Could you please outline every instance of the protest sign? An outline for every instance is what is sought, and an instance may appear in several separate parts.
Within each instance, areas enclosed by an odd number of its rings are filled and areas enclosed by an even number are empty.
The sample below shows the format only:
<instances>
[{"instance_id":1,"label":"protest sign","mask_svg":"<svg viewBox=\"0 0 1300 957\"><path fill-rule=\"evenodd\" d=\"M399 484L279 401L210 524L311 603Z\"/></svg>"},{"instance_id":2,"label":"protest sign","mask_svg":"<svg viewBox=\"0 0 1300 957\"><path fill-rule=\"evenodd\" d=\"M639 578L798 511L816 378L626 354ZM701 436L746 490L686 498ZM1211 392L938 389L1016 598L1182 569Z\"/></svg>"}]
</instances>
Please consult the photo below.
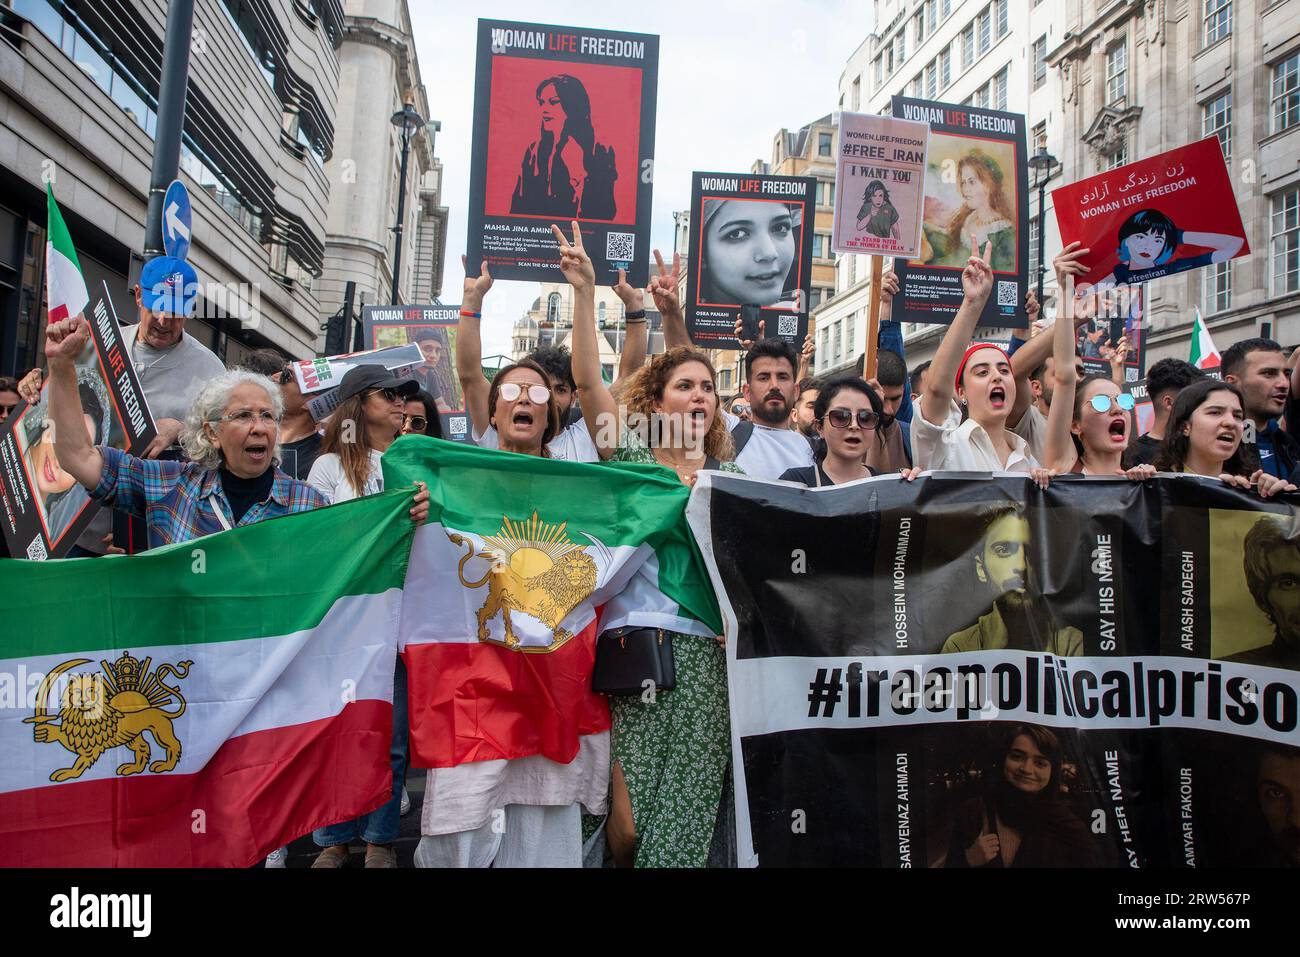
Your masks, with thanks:
<instances>
[{"instance_id":1,"label":"protest sign","mask_svg":"<svg viewBox=\"0 0 1300 957\"><path fill-rule=\"evenodd\" d=\"M1112 377L1113 369L1110 361L1122 338L1127 340L1128 349L1123 362L1123 379L1125 383L1137 381L1146 375L1146 329L1143 320L1143 288L1139 286L1124 286L1113 290L1103 289L1096 292L1097 314L1077 329L1077 353L1082 360L1085 374Z\"/></svg>"},{"instance_id":2,"label":"protest sign","mask_svg":"<svg viewBox=\"0 0 1300 957\"><path fill-rule=\"evenodd\" d=\"M304 395L308 395L337 387L348 371L360 365L379 364L390 370L395 370L422 365L424 358L419 346L412 343L320 358L294 361L292 365L299 388Z\"/></svg>"},{"instance_id":3,"label":"protest sign","mask_svg":"<svg viewBox=\"0 0 1300 957\"><path fill-rule=\"evenodd\" d=\"M1077 278L1076 286L1084 293L1089 285L1124 286L1223 262L1250 252L1239 210L1218 138L1212 137L1054 189L1052 195L1063 246L1075 241L1090 249L1087 273Z\"/></svg>"},{"instance_id":4,"label":"protest sign","mask_svg":"<svg viewBox=\"0 0 1300 957\"><path fill-rule=\"evenodd\" d=\"M835 210L832 247L835 252L915 257L920 245L929 126L891 117L841 112L836 173Z\"/></svg>"},{"instance_id":5,"label":"protest sign","mask_svg":"<svg viewBox=\"0 0 1300 957\"><path fill-rule=\"evenodd\" d=\"M1143 436L1149 433L1155 422L1154 403L1148 392L1146 377L1132 381L1126 381L1121 389L1134 397L1135 405L1133 414L1135 427L1134 435Z\"/></svg>"},{"instance_id":6,"label":"protest sign","mask_svg":"<svg viewBox=\"0 0 1300 957\"><path fill-rule=\"evenodd\" d=\"M438 414L443 438L465 442L469 437L468 417L459 379L455 372L453 360L460 315L460 305L429 304L402 306L376 306L363 308L362 317L365 346L376 349L414 344L420 349L422 360L410 373L433 398L436 408L426 410L429 415Z\"/></svg>"},{"instance_id":7,"label":"protest sign","mask_svg":"<svg viewBox=\"0 0 1300 957\"><path fill-rule=\"evenodd\" d=\"M925 196L920 254L894 262L901 289L893 301L893 320L949 324L962 302L961 270L974 251L970 245L973 232L980 253L991 243L990 265L994 273L994 290L984 308L979 325L1012 328L1028 328L1023 304L1028 287L1028 203L1025 118L1022 114L894 96L892 100L893 117L929 123L931 130L926 162Z\"/></svg>"},{"instance_id":8,"label":"protest sign","mask_svg":"<svg viewBox=\"0 0 1300 957\"><path fill-rule=\"evenodd\" d=\"M560 283L559 250L550 227L556 223L569 233L571 220L579 221L586 249L594 262L597 284L615 285L619 268L625 268L632 286L645 286L648 274L659 37L652 35L479 19L467 248L470 273L477 274L484 259L495 278Z\"/></svg>"},{"instance_id":9,"label":"protest sign","mask_svg":"<svg viewBox=\"0 0 1300 957\"><path fill-rule=\"evenodd\" d=\"M1263 782L1300 776L1296 713L1300 687L1300 633L1266 583L1279 573L1300 575L1300 519L1290 503L1267 502L1213 479L1170 477L1148 481L1058 478L1042 491L1027 476L882 478L815 490L703 472L687 511L719 598L726 632L740 863L749 866L1020 867L1279 866L1300 864L1300 843ZM856 587L841 587L848 570Z\"/></svg>"},{"instance_id":10,"label":"protest sign","mask_svg":"<svg viewBox=\"0 0 1300 957\"><path fill-rule=\"evenodd\" d=\"M0 525L10 556L38 560L65 556L99 510L82 485L60 467L54 448L54 425L48 414L49 386L47 382L36 405L20 404L0 426ZM90 290L90 301L84 313L92 335L76 364L77 386L88 434L95 445L106 445L139 455L144 451L157 433L122 335L106 283Z\"/></svg>"},{"instance_id":11,"label":"protest sign","mask_svg":"<svg viewBox=\"0 0 1300 957\"><path fill-rule=\"evenodd\" d=\"M693 173L687 297L685 313L687 328L693 342L707 348L736 349L735 322L744 315L751 322L743 337L758 339L757 321L763 319L765 336L784 339L800 349L807 331L815 219L816 179L809 177L792 177L755 174Z\"/></svg>"}]
</instances>

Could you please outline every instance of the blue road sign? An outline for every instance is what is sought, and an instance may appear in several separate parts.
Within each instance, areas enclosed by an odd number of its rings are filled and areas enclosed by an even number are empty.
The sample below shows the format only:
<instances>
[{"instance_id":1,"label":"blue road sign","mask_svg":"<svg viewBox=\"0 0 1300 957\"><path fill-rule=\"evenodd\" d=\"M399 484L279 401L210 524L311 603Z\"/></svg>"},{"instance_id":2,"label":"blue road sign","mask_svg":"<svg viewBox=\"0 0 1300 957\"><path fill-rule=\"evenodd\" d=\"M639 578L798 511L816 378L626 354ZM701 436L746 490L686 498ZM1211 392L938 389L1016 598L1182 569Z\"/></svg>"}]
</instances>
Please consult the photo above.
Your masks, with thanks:
<instances>
[{"instance_id":1,"label":"blue road sign","mask_svg":"<svg viewBox=\"0 0 1300 957\"><path fill-rule=\"evenodd\" d=\"M164 198L162 217L164 248L167 255L181 259L187 259L191 243L192 209L189 195L183 183L178 178L169 185Z\"/></svg>"}]
</instances>

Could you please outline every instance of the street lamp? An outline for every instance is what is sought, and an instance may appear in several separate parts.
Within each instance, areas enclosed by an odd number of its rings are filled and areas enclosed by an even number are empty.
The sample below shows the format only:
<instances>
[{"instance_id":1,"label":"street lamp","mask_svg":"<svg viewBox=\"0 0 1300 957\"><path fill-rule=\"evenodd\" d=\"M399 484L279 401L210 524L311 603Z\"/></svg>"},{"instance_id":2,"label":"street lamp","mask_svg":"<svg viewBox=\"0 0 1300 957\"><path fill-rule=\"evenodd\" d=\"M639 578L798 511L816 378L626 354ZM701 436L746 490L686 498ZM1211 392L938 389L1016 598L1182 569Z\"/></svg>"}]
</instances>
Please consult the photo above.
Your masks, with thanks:
<instances>
[{"instance_id":1,"label":"street lamp","mask_svg":"<svg viewBox=\"0 0 1300 957\"><path fill-rule=\"evenodd\" d=\"M1047 183L1059 170L1058 160L1047 151L1045 142L1040 141L1036 153L1027 162L1034 172L1034 183L1038 191L1038 264L1037 297L1041 306L1043 291L1045 269L1044 262L1045 238L1045 188Z\"/></svg>"},{"instance_id":2,"label":"street lamp","mask_svg":"<svg viewBox=\"0 0 1300 957\"><path fill-rule=\"evenodd\" d=\"M391 124L401 130L402 148L400 165L398 202L395 226L390 230L396 235L393 265L393 276L391 302L395 306L398 302L398 290L400 278L406 181L409 147L412 138L417 131L424 126L424 120L413 107L409 93L402 110L395 112L390 119Z\"/></svg>"}]
</instances>

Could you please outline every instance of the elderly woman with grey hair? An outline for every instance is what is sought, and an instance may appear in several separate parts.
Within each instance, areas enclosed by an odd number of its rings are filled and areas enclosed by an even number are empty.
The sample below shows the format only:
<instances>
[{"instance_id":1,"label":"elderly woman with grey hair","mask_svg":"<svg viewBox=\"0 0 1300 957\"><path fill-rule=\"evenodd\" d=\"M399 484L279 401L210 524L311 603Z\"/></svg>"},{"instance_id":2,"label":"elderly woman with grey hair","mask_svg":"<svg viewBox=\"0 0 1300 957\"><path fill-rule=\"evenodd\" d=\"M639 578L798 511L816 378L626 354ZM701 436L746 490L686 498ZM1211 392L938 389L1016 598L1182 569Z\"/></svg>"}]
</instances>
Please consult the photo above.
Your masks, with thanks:
<instances>
[{"instance_id":1,"label":"elderly woman with grey hair","mask_svg":"<svg viewBox=\"0 0 1300 957\"><path fill-rule=\"evenodd\" d=\"M282 399L278 386L267 377L241 369L215 376L196 396L182 432L182 444L191 462L174 462L142 459L111 447L91 444L84 426L74 362L90 334L84 318L79 316L49 325L45 350L49 365L49 415L55 425L55 448L62 466L101 504L145 518L150 547L186 541L211 533L329 504L319 492L277 470L276 455ZM410 514L420 523L428 516L427 491L419 490Z\"/></svg>"}]
</instances>

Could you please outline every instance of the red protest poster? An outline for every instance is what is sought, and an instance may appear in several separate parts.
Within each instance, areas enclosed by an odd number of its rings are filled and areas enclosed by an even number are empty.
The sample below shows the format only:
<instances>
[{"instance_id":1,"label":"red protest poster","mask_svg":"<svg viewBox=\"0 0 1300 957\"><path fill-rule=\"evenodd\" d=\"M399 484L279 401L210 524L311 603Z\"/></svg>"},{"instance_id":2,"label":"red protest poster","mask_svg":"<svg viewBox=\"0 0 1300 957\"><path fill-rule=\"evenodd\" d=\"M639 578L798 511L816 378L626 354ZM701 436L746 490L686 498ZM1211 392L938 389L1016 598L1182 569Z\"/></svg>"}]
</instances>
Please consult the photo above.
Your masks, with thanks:
<instances>
[{"instance_id":1,"label":"red protest poster","mask_svg":"<svg viewBox=\"0 0 1300 957\"><path fill-rule=\"evenodd\" d=\"M1078 279L1077 285L1115 286L1139 283L1225 261L1250 252L1218 138L1212 137L1056 189L1052 193L1063 245L1077 240L1091 250L1088 273Z\"/></svg>"},{"instance_id":2,"label":"red protest poster","mask_svg":"<svg viewBox=\"0 0 1300 957\"><path fill-rule=\"evenodd\" d=\"M488 130L488 155L485 212L487 216L531 216L550 222L577 217L635 224L638 177L636 173L641 120L640 99L644 71L633 67L497 56L492 70ZM552 126L558 131L565 122L573 123L564 112L566 100L580 103L591 143L590 156L584 159L581 135L565 140L565 152L553 160L564 164L576 183L578 169L586 173L578 186L566 185L567 207L544 182L550 156L546 147Z\"/></svg>"}]
</instances>

